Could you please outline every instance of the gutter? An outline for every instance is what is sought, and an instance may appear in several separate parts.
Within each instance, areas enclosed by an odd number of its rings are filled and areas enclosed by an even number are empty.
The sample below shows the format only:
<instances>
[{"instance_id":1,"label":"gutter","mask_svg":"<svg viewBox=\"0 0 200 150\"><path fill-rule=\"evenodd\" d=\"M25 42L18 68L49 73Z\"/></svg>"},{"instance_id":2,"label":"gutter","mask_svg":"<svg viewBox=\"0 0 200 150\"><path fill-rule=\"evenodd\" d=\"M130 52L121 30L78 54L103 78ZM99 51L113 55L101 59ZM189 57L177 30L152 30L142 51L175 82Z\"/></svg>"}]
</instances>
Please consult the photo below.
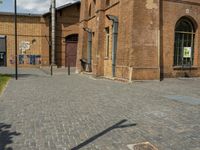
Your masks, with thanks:
<instances>
[{"instance_id":1,"label":"gutter","mask_svg":"<svg viewBox=\"0 0 200 150\"><path fill-rule=\"evenodd\" d=\"M92 30L88 28L83 28L85 32L86 31L88 34L88 41L87 56L87 65L86 70L87 72L91 72L92 71L91 67L92 68L91 66L92 62L91 63L92 55Z\"/></svg>"},{"instance_id":2,"label":"gutter","mask_svg":"<svg viewBox=\"0 0 200 150\"><path fill-rule=\"evenodd\" d=\"M115 77L116 77L116 58L117 44L118 40L117 42L118 36L118 26L119 22L118 21L118 17L116 16L110 15L106 15L108 19L112 21L113 23L113 28L112 39L113 37L112 44L112 76Z\"/></svg>"}]
</instances>

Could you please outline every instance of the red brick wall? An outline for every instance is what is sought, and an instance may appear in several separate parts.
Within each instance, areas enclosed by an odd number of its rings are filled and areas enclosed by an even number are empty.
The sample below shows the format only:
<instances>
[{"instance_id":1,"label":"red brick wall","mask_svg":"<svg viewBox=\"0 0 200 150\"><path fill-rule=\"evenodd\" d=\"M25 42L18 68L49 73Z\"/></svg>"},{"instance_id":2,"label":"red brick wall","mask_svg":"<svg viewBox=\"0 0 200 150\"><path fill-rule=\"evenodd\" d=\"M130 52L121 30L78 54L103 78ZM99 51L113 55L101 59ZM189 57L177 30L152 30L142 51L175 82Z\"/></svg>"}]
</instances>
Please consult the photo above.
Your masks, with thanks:
<instances>
[{"instance_id":1,"label":"red brick wall","mask_svg":"<svg viewBox=\"0 0 200 150\"><path fill-rule=\"evenodd\" d=\"M196 21L199 25L199 12L200 7L198 0L179 1L163 0L146 0L142 1L134 0L111 0L110 8L105 6L105 0L97 1L95 8L91 8L96 11L90 17L88 16L89 10L89 5L93 6L93 0L82 0L80 26L79 31L80 35L78 51L79 52L77 61L78 63L80 58L87 58L87 33L83 31L82 27L89 27L94 33L93 40L92 53L93 60L92 62L93 74L110 77L112 76L112 58L110 57L105 59L105 37L104 27L110 27L110 31L112 31L112 22L107 19L106 16L108 14L117 16L119 19L119 27L118 40L117 57L116 76L119 78L138 80L153 79L160 79L160 74L163 74L167 77L181 76L180 72L185 73L182 71L173 69L174 37L174 28L175 24L180 17L185 15L186 9L190 8L190 14ZM191 72L191 76L199 76L199 48L198 41L199 35L197 30L195 45L195 67ZM111 55L112 45L111 47L112 37L110 40L110 47L109 54ZM77 66L79 71L81 70L80 63Z\"/></svg>"},{"instance_id":2,"label":"red brick wall","mask_svg":"<svg viewBox=\"0 0 200 150\"><path fill-rule=\"evenodd\" d=\"M79 29L80 10L80 9L80 4L77 4L63 9L57 12L57 16L56 31L56 60L58 67L65 66L65 57L66 59L65 52L66 48L65 38L70 35L75 34L79 35L77 34L79 34L78 28Z\"/></svg>"},{"instance_id":3,"label":"red brick wall","mask_svg":"<svg viewBox=\"0 0 200 150\"><path fill-rule=\"evenodd\" d=\"M36 41L31 45L30 50L28 50L26 54L28 55L32 54L37 55L41 55L43 60L44 57L43 65L47 65L48 63L48 58L47 60L44 58L48 57L48 47L43 47L43 43L44 45L48 43L45 39L46 38L44 37L49 35L45 32L44 32L43 28L45 24L44 20L39 16L18 16L17 22L18 32L18 54L19 54L23 53L19 50L19 44L23 41L27 41L32 42L32 39ZM7 38L7 64L8 66L12 66L14 62L15 58L15 53L14 26L14 19L13 15L0 15L0 33L1 35L5 35ZM26 60L25 65L28 66L28 60Z\"/></svg>"},{"instance_id":4,"label":"red brick wall","mask_svg":"<svg viewBox=\"0 0 200 150\"><path fill-rule=\"evenodd\" d=\"M21 51L19 49L19 44L23 41L29 41L36 40L31 46L30 50L27 51L26 55L41 55L41 65L49 65L50 49L50 43L51 39L50 30L50 13L42 16L32 16L18 15L18 23L17 21L18 29L18 54L21 54ZM75 4L70 6L59 10L57 13L56 26L56 62L58 66L65 66L65 37L72 34L78 34L80 10L80 3ZM0 35L6 35L7 39L7 65L10 66L14 65L15 59L14 52L15 54L14 31L14 16L11 14L7 15L2 13L0 16ZM28 64L28 58L23 66L33 66Z\"/></svg>"},{"instance_id":5,"label":"red brick wall","mask_svg":"<svg viewBox=\"0 0 200 150\"><path fill-rule=\"evenodd\" d=\"M186 74L189 76L200 76L200 43L198 42L200 37L199 29L198 27L196 33L195 37L194 56L194 64L191 69L182 69L182 67L173 67L174 51L174 39L175 33L174 35L175 26L177 22L181 17L186 16L193 18L195 22L199 25L200 25L200 17L199 15L200 9L200 1L190 0L192 2L198 2L199 4L199 5L198 5L194 3L181 3L168 1L164 1L163 6L163 65L163 73L165 77L174 77L183 76Z\"/></svg>"},{"instance_id":6,"label":"red brick wall","mask_svg":"<svg viewBox=\"0 0 200 150\"><path fill-rule=\"evenodd\" d=\"M132 74L132 79L159 79L158 49L158 45L159 13L159 2L151 4L150 2L150 8L146 8L146 1L136 1L122 0L124 1L115 0L111 1L110 7L105 7L105 1L99 1L96 5L96 13L89 18L86 9L93 2L89 0L82 1L82 6L81 10L85 15L81 17L81 22L95 33L93 40L92 52L93 56L93 73L97 75L112 77L112 60L111 56L112 52L112 22L107 19L106 15L112 15L117 16L119 20L117 57L116 76L119 78L124 78L128 79ZM110 30L110 44L109 57L105 59L105 35L104 28L109 26ZM87 39L82 39L79 43L79 51L82 51L83 51L80 46L84 47L84 51L79 54L79 59L84 54L84 57L86 57ZM80 34L85 35L86 33L80 28ZM130 68L134 68L133 72Z\"/></svg>"}]
</instances>

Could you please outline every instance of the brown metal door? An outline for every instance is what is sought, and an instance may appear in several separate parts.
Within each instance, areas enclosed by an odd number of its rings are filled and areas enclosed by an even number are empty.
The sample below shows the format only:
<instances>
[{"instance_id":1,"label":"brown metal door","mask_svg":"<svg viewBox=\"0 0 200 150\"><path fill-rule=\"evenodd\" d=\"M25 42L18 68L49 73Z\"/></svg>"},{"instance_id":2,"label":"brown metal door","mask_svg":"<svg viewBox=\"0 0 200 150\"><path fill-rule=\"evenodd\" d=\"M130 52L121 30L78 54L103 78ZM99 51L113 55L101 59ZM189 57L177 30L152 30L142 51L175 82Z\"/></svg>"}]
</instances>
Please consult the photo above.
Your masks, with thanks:
<instances>
[{"instance_id":1,"label":"brown metal door","mask_svg":"<svg viewBox=\"0 0 200 150\"><path fill-rule=\"evenodd\" d=\"M73 41L67 41L66 46L66 56L65 61L66 59L65 64L66 67L70 65L70 67L75 67L76 65L77 51L77 42L76 41L72 42ZM69 61L69 65L68 63Z\"/></svg>"}]
</instances>

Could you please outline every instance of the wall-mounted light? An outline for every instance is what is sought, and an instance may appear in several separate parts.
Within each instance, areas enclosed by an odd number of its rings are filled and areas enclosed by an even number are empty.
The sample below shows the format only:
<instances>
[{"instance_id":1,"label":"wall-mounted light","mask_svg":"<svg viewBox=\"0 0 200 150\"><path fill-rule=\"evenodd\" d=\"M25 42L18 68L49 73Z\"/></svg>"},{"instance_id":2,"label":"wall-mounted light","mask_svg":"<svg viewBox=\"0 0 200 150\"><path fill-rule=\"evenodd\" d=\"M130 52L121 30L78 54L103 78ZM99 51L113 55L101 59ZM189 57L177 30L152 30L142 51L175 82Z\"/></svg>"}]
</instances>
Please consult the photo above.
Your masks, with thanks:
<instances>
[{"instance_id":1,"label":"wall-mounted light","mask_svg":"<svg viewBox=\"0 0 200 150\"><path fill-rule=\"evenodd\" d=\"M36 41L36 39L33 39L31 42L33 45Z\"/></svg>"}]
</instances>

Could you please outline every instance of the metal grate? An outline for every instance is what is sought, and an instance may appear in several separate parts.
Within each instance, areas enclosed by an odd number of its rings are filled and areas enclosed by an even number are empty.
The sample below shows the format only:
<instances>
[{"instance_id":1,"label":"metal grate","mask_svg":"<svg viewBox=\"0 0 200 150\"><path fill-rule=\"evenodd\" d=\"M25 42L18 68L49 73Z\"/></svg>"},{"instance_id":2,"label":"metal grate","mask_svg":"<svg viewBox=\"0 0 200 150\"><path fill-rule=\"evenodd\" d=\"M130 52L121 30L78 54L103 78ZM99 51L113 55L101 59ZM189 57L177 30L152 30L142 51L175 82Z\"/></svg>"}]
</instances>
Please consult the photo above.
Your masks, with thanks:
<instances>
[{"instance_id":1,"label":"metal grate","mask_svg":"<svg viewBox=\"0 0 200 150\"><path fill-rule=\"evenodd\" d=\"M174 58L174 66L191 66L193 65L194 55L194 46L195 34L195 30L192 22L187 18L183 18L179 20L176 26L175 33Z\"/></svg>"},{"instance_id":2,"label":"metal grate","mask_svg":"<svg viewBox=\"0 0 200 150\"><path fill-rule=\"evenodd\" d=\"M128 148L131 150L159 150L157 148L150 143L148 142L143 142L145 143L132 144L128 145Z\"/></svg>"}]
</instances>

